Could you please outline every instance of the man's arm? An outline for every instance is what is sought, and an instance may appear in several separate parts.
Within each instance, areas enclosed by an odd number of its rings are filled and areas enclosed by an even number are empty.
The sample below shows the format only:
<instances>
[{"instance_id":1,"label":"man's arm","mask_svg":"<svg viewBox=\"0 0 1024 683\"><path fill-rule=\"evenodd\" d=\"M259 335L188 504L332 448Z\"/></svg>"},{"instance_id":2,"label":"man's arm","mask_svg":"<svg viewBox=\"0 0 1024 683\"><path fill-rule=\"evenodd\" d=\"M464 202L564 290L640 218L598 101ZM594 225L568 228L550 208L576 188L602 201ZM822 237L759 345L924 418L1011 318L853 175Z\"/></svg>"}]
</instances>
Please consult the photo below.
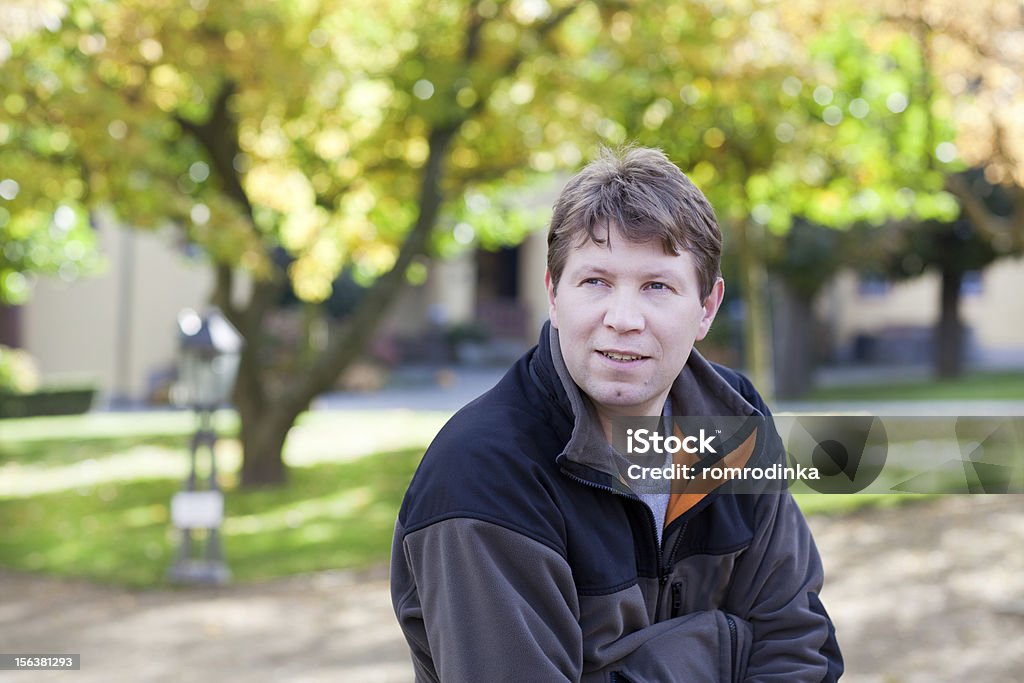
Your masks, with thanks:
<instances>
[{"instance_id":1,"label":"man's arm","mask_svg":"<svg viewBox=\"0 0 1024 683\"><path fill-rule=\"evenodd\" d=\"M761 493L756 508L755 538L736 565L725 608L751 622L754 638L745 681L809 681L830 683L839 679L844 667L833 625L819 598L824 579L821 560L804 516L789 491ZM720 375L765 417L770 428L768 449L778 461L786 462L785 448L771 421L771 411L749 380L741 374L720 366L715 366Z\"/></svg>"},{"instance_id":2,"label":"man's arm","mask_svg":"<svg viewBox=\"0 0 1024 683\"><path fill-rule=\"evenodd\" d=\"M458 517L440 521L408 534L393 550L392 583L409 583L405 595L393 596L397 616L413 652L418 679L451 682L522 680L554 681L578 681L582 670L582 642L576 593L569 567L558 552L535 540L499 525L475 519Z\"/></svg>"},{"instance_id":3,"label":"man's arm","mask_svg":"<svg viewBox=\"0 0 1024 683\"><path fill-rule=\"evenodd\" d=\"M762 494L758 507L758 522L754 540L737 563L732 580L732 589L724 607L749 621L753 630L753 639L745 680L766 683L770 681L836 681L844 669L832 624L818 597L823 581L822 565L807 524L791 495L785 492L777 494Z\"/></svg>"}]
</instances>

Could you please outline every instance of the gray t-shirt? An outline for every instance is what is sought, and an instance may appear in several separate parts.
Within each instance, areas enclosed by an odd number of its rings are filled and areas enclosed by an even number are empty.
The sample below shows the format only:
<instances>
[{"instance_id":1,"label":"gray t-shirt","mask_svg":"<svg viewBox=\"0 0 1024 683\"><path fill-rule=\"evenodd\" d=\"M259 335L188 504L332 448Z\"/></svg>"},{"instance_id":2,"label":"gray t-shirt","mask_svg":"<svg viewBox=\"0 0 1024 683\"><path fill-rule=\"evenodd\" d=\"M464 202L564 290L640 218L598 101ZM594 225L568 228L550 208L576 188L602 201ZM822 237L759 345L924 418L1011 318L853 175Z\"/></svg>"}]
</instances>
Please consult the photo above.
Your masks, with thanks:
<instances>
[{"instance_id":1,"label":"gray t-shirt","mask_svg":"<svg viewBox=\"0 0 1024 683\"><path fill-rule=\"evenodd\" d=\"M662 542L664 522L671 495L671 491L649 493L639 492L638 490L637 495L651 510L654 516L655 524L659 546ZM663 417L667 418L672 415L671 402L670 398L666 400L663 410ZM664 465L668 466L672 464L672 455L667 453ZM663 430L667 430L668 420L663 421Z\"/></svg>"}]
</instances>

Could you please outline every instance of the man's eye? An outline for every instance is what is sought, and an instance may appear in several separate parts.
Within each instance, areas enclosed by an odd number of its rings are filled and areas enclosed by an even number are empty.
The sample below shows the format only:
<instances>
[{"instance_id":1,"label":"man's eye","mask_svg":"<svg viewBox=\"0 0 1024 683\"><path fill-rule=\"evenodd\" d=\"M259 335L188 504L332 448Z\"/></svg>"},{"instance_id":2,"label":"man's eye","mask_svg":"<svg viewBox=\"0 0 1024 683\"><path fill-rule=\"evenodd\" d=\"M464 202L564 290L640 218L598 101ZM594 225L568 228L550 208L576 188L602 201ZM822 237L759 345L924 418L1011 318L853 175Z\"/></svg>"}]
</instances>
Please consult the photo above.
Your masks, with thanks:
<instances>
[{"instance_id":1,"label":"man's eye","mask_svg":"<svg viewBox=\"0 0 1024 683\"><path fill-rule=\"evenodd\" d=\"M598 278L587 278L582 281L581 284L586 285L597 285L604 284L602 280Z\"/></svg>"},{"instance_id":2,"label":"man's eye","mask_svg":"<svg viewBox=\"0 0 1024 683\"><path fill-rule=\"evenodd\" d=\"M672 289L666 284L661 282L653 282L648 285L649 290L650 289L662 291L661 290L667 291Z\"/></svg>"}]
</instances>

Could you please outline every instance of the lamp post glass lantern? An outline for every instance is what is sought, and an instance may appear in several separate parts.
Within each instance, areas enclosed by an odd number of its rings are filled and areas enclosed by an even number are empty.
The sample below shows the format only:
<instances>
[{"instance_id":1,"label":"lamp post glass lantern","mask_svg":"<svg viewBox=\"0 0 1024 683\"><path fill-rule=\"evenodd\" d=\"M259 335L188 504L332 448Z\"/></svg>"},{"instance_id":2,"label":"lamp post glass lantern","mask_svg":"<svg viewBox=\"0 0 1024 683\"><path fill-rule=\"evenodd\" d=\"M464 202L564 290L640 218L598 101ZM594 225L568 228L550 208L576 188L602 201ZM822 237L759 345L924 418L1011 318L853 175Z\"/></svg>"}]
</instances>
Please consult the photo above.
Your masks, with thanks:
<instances>
[{"instance_id":1,"label":"lamp post glass lantern","mask_svg":"<svg viewBox=\"0 0 1024 683\"><path fill-rule=\"evenodd\" d=\"M219 541L219 528L223 518L223 495L218 486L215 453L216 434L213 423L213 411L228 401L236 377L242 345L242 338L226 319L214 308L201 315L192 309L185 309L178 315L179 341L179 379L174 391L175 403L193 408L197 417L197 429L190 444L190 471L183 490L173 497L171 505L171 520L182 533L181 545L175 561L168 573L168 578L175 583L226 583L231 577L224 560ZM209 464L204 477L198 470L198 461L203 453L207 456ZM200 537L205 533L205 548L198 548Z\"/></svg>"},{"instance_id":2,"label":"lamp post glass lantern","mask_svg":"<svg viewBox=\"0 0 1024 683\"><path fill-rule=\"evenodd\" d=\"M201 315L191 309L184 309L178 317L180 352L179 367L178 402L200 411L205 410L211 411L229 399L237 372L242 344L241 337L231 324L215 309Z\"/></svg>"}]
</instances>

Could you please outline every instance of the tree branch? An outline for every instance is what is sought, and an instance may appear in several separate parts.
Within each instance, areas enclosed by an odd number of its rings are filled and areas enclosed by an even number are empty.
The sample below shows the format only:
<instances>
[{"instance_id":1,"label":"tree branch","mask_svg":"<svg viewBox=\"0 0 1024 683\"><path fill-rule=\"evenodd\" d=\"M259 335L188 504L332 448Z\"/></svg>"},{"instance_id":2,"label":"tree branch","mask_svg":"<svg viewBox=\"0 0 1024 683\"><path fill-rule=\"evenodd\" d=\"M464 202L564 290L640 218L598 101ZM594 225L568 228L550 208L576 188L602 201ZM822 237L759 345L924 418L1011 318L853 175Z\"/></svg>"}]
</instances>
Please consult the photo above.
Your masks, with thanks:
<instances>
[{"instance_id":1,"label":"tree branch","mask_svg":"<svg viewBox=\"0 0 1024 683\"><path fill-rule=\"evenodd\" d=\"M212 105L209 117L202 123L197 123L176 115L175 120L199 142L207 152L215 171L223 183L227 195L241 206L251 222L255 225L253 208L237 172L234 167L234 159L240 152L237 139L237 123L229 109L229 102L237 87L233 81L225 79Z\"/></svg>"},{"instance_id":2,"label":"tree branch","mask_svg":"<svg viewBox=\"0 0 1024 683\"><path fill-rule=\"evenodd\" d=\"M423 172L418 201L419 211L415 224L405 239L391 270L379 278L367 292L341 332L335 335L310 367L286 390L284 398L289 411L297 415L306 408L314 397L330 389L336 379L368 344L377 327L404 284L407 270L415 258L425 254L443 202L444 164L452 142L462 123L480 111L489 98L489 93L483 91L478 100L453 120L437 125L428 137L429 153ZM466 60L475 59L479 53L484 22L475 5L470 8L464 56ZM537 36L543 40L579 8L582 3L574 3L560 10L536 28ZM514 73L527 56L521 49L502 65L490 86L500 78Z\"/></svg>"},{"instance_id":3,"label":"tree branch","mask_svg":"<svg viewBox=\"0 0 1024 683\"><path fill-rule=\"evenodd\" d=\"M415 258L425 253L443 201L441 184L444 174L444 162L457 128L448 126L434 130L429 137L429 155L424 168L418 202L420 209L415 224L403 243L392 269L378 279L366 294L339 334L333 336L327 347L312 365L286 394L285 400L295 415L304 410L315 396L331 388L335 380L367 345L388 308L403 286L408 268Z\"/></svg>"},{"instance_id":4,"label":"tree branch","mask_svg":"<svg viewBox=\"0 0 1024 683\"><path fill-rule=\"evenodd\" d=\"M515 53L498 69L497 74L492 80L488 91L482 91L474 104L466 109L460 123L479 113L487 103L495 85L500 78L514 74L526 57L525 51L521 49ZM568 5L555 13L537 26L536 31L538 38L543 41L578 9L583 4L578 2ZM470 45L474 40L478 40L480 31L482 31L483 22L478 26L470 23L466 54L470 55Z\"/></svg>"},{"instance_id":5,"label":"tree branch","mask_svg":"<svg viewBox=\"0 0 1024 683\"><path fill-rule=\"evenodd\" d=\"M1019 199L1020 191L1014 193L1015 213L1009 217L1000 216L989 210L981 199L976 196L969 184L962 175L953 174L946 177L944 188L956 197L964 214L974 227L989 239L1011 240L1009 242L1019 248L1024 247L1024 200Z\"/></svg>"}]
</instances>

